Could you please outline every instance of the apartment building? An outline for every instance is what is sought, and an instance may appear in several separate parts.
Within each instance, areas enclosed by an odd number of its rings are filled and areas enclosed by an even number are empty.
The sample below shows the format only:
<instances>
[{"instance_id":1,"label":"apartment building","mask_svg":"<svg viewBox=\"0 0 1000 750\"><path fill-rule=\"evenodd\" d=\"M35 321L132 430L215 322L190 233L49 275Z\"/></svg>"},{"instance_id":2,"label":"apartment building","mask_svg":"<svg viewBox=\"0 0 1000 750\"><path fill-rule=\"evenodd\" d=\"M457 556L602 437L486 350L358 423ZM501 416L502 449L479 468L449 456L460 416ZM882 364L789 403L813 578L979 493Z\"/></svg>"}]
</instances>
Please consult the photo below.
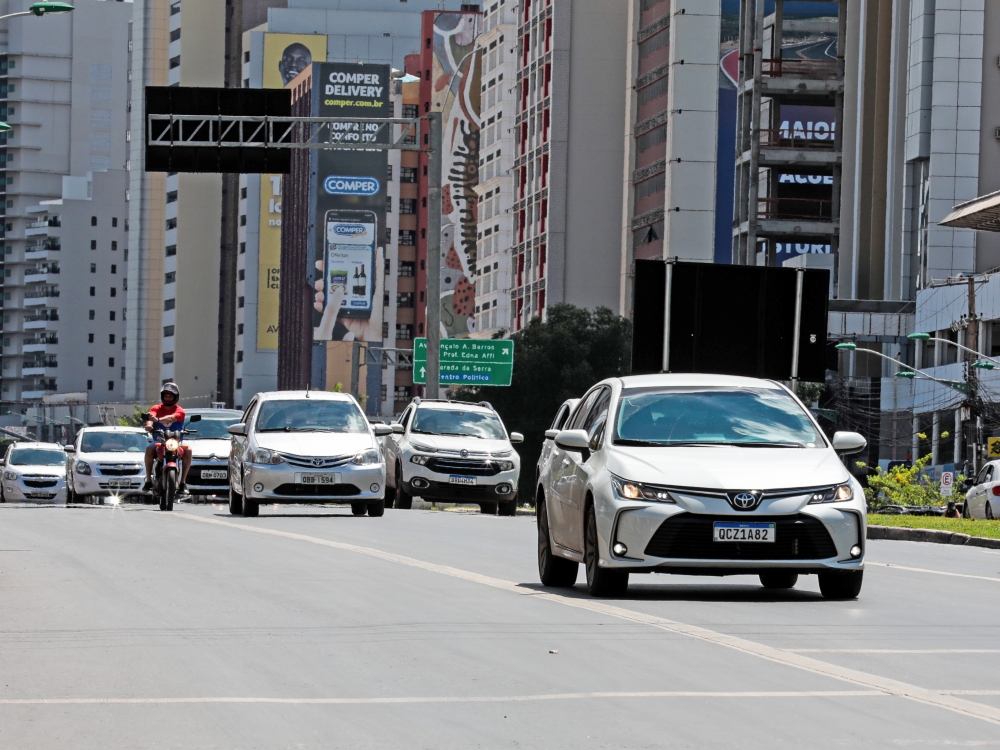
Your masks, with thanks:
<instances>
[{"instance_id":1,"label":"apartment building","mask_svg":"<svg viewBox=\"0 0 1000 750\"><path fill-rule=\"evenodd\" d=\"M628 26L631 3L599 0L521 0L518 7L516 92L518 97L515 140L511 299L511 327L517 331L552 304L567 303L590 308L601 306L622 310L622 213L624 201L625 128Z\"/></svg>"},{"instance_id":2,"label":"apartment building","mask_svg":"<svg viewBox=\"0 0 1000 750\"><path fill-rule=\"evenodd\" d=\"M87 391L90 399L113 400L123 393L122 356L128 228L125 175L127 152L126 88L128 68L128 30L133 4L80 0L72 14L41 17L22 17L4 21L0 47L0 117L13 127L0 142L0 238L3 290L3 349L0 355L0 410L13 417L26 412L29 405L54 392ZM1 13L20 11L21 2L0 2Z\"/></svg>"},{"instance_id":3,"label":"apartment building","mask_svg":"<svg viewBox=\"0 0 1000 750\"><path fill-rule=\"evenodd\" d=\"M517 104L515 80L517 71L516 57L518 9L515 0L498 0L483 7L483 30L476 42L481 57L482 75L481 92L479 182L476 191L479 203L478 220L478 254L475 309L476 335L489 338L497 331L510 327L511 243L512 238L514 191L511 170L515 153L515 143Z\"/></svg>"}]
</instances>

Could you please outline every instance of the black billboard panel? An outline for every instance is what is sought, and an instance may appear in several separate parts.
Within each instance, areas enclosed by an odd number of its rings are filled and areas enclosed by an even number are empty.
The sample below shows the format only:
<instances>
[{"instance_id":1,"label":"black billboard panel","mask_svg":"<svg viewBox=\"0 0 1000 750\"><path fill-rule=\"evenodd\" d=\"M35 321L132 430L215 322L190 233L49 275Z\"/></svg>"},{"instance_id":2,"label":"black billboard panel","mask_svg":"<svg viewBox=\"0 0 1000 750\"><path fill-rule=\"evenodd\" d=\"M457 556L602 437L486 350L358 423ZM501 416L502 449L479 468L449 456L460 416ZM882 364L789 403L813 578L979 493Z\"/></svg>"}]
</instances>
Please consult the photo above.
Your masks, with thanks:
<instances>
[{"instance_id":1,"label":"black billboard panel","mask_svg":"<svg viewBox=\"0 0 1000 750\"><path fill-rule=\"evenodd\" d=\"M291 152L289 148L194 146L149 146L150 139L162 138L172 127L175 140L180 134L178 124L156 122L146 134L145 171L256 173L289 173ZM146 87L146 114L160 114L218 116L262 116L289 117L291 113L291 91L286 89L245 89L182 87ZM190 124L185 125L186 140L195 143L217 143L220 130L230 124L224 120L207 122L196 132ZM245 134L249 134L252 125L241 124ZM234 129L232 139L237 140Z\"/></svg>"},{"instance_id":2,"label":"black billboard panel","mask_svg":"<svg viewBox=\"0 0 1000 750\"><path fill-rule=\"evenodd\" d=\"M679 262L672 264L671 285L669 371L726 374L784 380L791 379L795 319L797 273L796 269ZM638 260L635 265L635 295L632 370L634 374L661 372L663 366L664 304L667 286L666 261ZM825 345L827 340L829 272L822 269L804 270L800 329L798 379L821 383L825 377Z\"/></svg>"}]
</instances>

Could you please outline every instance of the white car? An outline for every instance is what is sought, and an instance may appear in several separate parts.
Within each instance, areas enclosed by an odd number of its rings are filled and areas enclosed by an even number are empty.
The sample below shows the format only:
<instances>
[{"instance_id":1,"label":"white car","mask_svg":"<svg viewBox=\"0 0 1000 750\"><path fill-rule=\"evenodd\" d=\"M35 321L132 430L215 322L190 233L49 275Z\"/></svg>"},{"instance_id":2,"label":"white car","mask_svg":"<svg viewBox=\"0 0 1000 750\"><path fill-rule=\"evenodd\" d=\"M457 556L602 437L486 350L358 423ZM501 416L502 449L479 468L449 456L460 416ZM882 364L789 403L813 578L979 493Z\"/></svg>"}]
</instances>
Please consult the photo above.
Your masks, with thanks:
<instances>
[{"instance_id":1,"label":"white car","mask_svg":"<svg viewBox=\"0 0 1000 750\"><path fill-rule=\"evenodd\" d=\"M145 450L151 439L143 428L115 426L85 427L78 434L74 444L66 446L66 471L69 502L89 502L103 504L107 498L114 504L132 495L139 495L145 478L144 459Z\"/></svg>"},{"instance_id":2,"label":"white car","mask_svg":"<svg viewBox=\"0 0 1000 750\"><path fill-rule=\"evenodd\" d=\"M214 494L228 495L228 467L231 444L231 436L228 432L228 427L240 422L242 415L240 411L225 409L193 409L186 412L188 418L197 415L202 419L187 429L182 442L192 452L192 461L186 484L188 493L196 503L201 498Z\"/></svg>"},{"instance_id":3,"label":"white car","mask_svg":"<svg viewBox=\"0 0 1000 750\"><path fill-rule=\"evenodd\" d=\"M837 432L830 442L800 401L782 384L757 379L717 375L666 374L605 379L583 397L569 424L555 436L553 455L537 486L538 566L545 586L573 586L580 561L585 563L588 589L594 596L624 594L631 573L670 573L704 575L754 574L769 588L792 588L800 574L818 574L821 593L828 598L855 598L862 586L866 532L866 509L862 486L847 470L840 456L863 450L866 440L856 433Z\"/></svg>"},{"instance_id":4,"label":"white car","mask_svg":"<svg viewBox=\"0 0 1000 750\"><path fill-rule=\"evenodd\" d=\"M967 490L963 516L967 518L988 519L992 520L1000 517L1000 461L991 461L984 465L975 479L973 485Z\"/></svg>"},{"instance_id":5,"label":"white car","mask_svg":"<svg viewBox=\"0 0 1000 750\"><path fill-rule=\"evenodd\" d=\"M561 431L572 416L574 410L579 403L581 399L567 399L560 407L548 430L544 434L544 439L539 458L536 465L536 486L538 480L550 461L554 447L554 437Z\"/></svg>"},{"instance_id":6,"label":"white car","mask_svg":"<svg viewBox=\"0 0 1000 750\"><path fill-rule=\"evenodd\" d=\"M414 495L427 500L477 503L485 514L515 515L520 459L511 444L523 442L523 436L515 432L508 434L499 416L487 402L473 403L415 398L392 427L393 433L383 444L389 485L395 508L410 509Z\"/></svg>"},{"instance_id":7,"label":"white car","mask_svg":"<svg viewBox=\"0 0 1000 750\"><path fill-rule=\"evenodd\" d=\"M63 446L53 443L25 442L16 442L11 444L2 460L3 475L0 490L4 502L43 502L66 503L66 460Z\"/></svg>"},{"instance_id":8,"label":"white car","mask_svg":"<svg viewBox=\"0 0 1000 750\"><path fill-rule=\"evenodd\" d=\"M257 393L247 407L240 422L227 428L233 437L229 461L229 508L231 515L258 516L260 503L350 503L354 515L382 516L384 512L385 468L376 437L391 434L392 428L387 425L371 425L353 397L348 394L320 391L282 391Z\"/></svg>"}]
</instances>

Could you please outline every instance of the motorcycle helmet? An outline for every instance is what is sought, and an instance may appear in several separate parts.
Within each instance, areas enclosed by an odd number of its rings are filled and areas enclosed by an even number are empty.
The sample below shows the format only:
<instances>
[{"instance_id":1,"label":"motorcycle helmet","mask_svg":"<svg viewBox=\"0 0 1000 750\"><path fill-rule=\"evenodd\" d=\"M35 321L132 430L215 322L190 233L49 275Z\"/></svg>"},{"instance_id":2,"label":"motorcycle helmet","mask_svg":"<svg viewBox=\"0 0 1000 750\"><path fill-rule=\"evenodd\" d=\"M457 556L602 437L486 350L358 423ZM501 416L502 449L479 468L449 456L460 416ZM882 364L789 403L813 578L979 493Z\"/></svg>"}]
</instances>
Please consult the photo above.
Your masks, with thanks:
<instances>
[{"instance_id":1,"label":"motorcycle helmet","mask_svg":"<svg viewBox=\"0 0 1000 750\"><path fill-rule=\"evenodd\" d=\"M164 394L169 393L174 396L174 403L179 402L179 387L173 382L168 382L163 384L160 391L161 401L163 398Z\"/></svg>"}]
</instances>

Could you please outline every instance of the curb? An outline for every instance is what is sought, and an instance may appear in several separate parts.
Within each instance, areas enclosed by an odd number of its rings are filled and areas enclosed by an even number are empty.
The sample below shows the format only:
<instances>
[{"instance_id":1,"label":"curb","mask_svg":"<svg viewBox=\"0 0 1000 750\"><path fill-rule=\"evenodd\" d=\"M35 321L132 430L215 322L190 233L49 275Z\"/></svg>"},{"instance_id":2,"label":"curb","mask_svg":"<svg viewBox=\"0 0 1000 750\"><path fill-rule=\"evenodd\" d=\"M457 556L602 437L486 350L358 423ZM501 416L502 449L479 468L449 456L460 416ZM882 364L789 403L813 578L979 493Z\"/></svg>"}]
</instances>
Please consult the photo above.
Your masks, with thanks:
<instances>
[{"instance_id":1,"label":"curb","mask_svg":"<svg viewBox=\"0 0 1000 750\"><path fill-rule=\"evenodd\" d=\"M975 537L965 534L941 530L869 525L867 531L867 539L883 539L969 546L993 549L1000 549L1000 539L994 539Z\"/></svg>"}]
</instances>

